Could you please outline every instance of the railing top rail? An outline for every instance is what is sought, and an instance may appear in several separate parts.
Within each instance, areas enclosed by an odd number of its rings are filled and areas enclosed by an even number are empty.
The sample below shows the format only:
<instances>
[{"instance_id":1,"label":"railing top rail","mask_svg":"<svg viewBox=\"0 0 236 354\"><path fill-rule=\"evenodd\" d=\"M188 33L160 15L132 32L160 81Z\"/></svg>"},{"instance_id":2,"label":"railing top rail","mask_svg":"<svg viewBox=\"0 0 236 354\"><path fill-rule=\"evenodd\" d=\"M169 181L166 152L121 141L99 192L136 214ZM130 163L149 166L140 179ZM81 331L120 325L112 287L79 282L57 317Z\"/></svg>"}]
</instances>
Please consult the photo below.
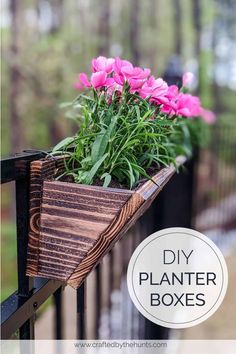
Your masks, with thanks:
<instances>
[{"instance_id":1,"label":"railing top rail","mask_svg":"<svg viewBox=\"0 0 236 354\"><path fill-rule=\"evenodd\" d=\"M14 181L27 177L28 168L29 166L28 162L39 159L45 156L45 154L44 153L40 151L32 152L23 151L22 153L18 153L8 157L1 159L1 184L9 182Z\"/></svg>"}]
</instances>

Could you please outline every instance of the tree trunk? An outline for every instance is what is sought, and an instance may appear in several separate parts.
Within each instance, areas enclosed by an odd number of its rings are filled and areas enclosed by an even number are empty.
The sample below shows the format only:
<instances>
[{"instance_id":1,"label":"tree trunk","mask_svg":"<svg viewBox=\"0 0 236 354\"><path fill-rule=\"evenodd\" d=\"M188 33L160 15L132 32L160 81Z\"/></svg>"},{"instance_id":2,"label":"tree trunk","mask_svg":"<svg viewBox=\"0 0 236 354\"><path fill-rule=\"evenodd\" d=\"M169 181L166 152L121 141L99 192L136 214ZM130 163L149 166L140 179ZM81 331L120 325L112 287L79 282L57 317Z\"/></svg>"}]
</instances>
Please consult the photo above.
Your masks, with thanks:
<instances>
[{"instance_id":1,"label":"tree trunk","mask_svg":"<svg viewBox=\"0 0 236 354\"><path fill-rule=\"evenodd\" d=\"M174 27L175 35L174 33L175 39L175 53L181 56L182 52L182 37L181 28L182 16L180 0L173 0L174 8ZM194 2L196 0L192 1Z\"/></svg>"},{"instance_id":2,"label":"tree trunk","mask_svg":"<svg viewBox=\"0 0 236 354\"><path fill-rule=\"evenodd\" d=\"M56 34L62 29L63 25L63 14L64 0L55 0L51 3L53 14L53 16L50 31L51 34ZM49 132L51 143L53 146L57 144L63 137L63 132L59 122L56 115L56 108L55 110L55 114L53 111L53 115L51 118L49 122ZM59 67L55 73L58 85L58 89L55 93L55 96L58 101L60 98L60 85L63 81L63 77L61 67Z\"/></svg>"},{"instance_id":3,"label":"tree trunk","mask_svg":"<svg viewBox=\"0 0 236 354\"><path fill-rule=\"evenodd\" d=\"M198 90L198 94L200 94L202 85L202 76L204 72L202 65L201 54L201 36L202 32L201 13L201 1L199 0L195 0L192 2L193 6L192 11L193 11L192 15L195 34L194 49L194 56L198 61L198 77L199 81Z\"/></svg>"},{"instance_id":4,"label":"tree trunk","mask_svg":"<svg viewBox=\"0 0 236 354\"><path fill-rule=\"evenodd\" d=\"M9 4L10 8L11 18L11 29L10 50L11 54L10 73L10 121L11 143L11 152L13 153L22 151L23 145L23 141L24 141L22 128L21 125L21 120L18 107L18 102L20 91L20 70L18 62L18 58L19 50L18 43L19 21L19 2L16 0L11 0Z\"/></svg>"},{"instance_id":5,"label":"tree trunk","mask_svg":"<svg viewBox=\"0 0 236 354\"><path fill-rule=\"evenodd\" d=\"M133 61L135 65L138 65L140 62L139 38L139 30L140 26L139 24L140 4L140 0L130 0L130 34L130 44L131 56Z\"/></svg>"},{"instance_id":6,"label":"tree trunk","mask_svg":"<svg viewBox=\"0 0 236 354\"><path fill-rule=\"evenodd\" d=\"M195 57L199 57L201 48L200 45L202 28L201 17L201 7L200 0L195 0L192 2L193 6L193 21L195 33L195 39L194 54L197 56Z\"/></svg>"},{"instance_id":7,"label":"tree trunk","mask_svg":"<svg viewBox=\"0 0 236 354\"><path fill-rule=\"evenodd\" d=\"M57 33L61 28L63 24L63 6L64 0L53 0L55 1L51 1L52 13L52 22L51 26L50 33Z\"/></svg>"},{"instance_id":8,"label":"tree trunk","mask_svg":"<svg viewBox=\"0 0 236 354\"><path fill-rule=\"evenodd\" d=\"M109 56L110 46L110 0L103 0L100 5L99 8L99 29L98 27L99 36L98 55Z\"/></svg>"},{"instance_id":9,"label":"tree trunk","mask_svg":"<svg viewBox=\"0 0 236 354\"><path fill-rule=\"evenodd\" d=\"M149 21L150 29L153 36L156 35L157 31L157 22L158 24L157 14L159 11L159 0L149 0L149 17L148 15ZM158 51L157 45L153 45L151 46L150 47L150 67L155 73L156 67L156 57L157 49Z\"/></svg>"}]
</instances>

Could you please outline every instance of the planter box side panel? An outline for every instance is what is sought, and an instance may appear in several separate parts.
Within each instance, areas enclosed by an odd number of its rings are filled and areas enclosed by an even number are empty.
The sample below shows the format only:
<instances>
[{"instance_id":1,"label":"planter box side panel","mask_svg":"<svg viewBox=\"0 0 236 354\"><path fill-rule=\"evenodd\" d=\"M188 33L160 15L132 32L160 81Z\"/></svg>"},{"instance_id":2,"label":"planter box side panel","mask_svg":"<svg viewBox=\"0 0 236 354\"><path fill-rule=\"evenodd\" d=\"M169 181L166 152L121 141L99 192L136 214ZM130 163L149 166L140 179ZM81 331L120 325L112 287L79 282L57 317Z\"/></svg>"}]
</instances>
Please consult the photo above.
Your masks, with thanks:
<instances>
[{"instance_id":1,"label":"planter box side panel","mask_svg":"<svg viewBox=\"0 0 236 354\"><path fill-rule=\"evenodd\" d=\"M55 161L51 159L49 160L39 160L31 162L30 171L29 213L29 217L30 221L29 226L29 234L27 256L27 267L26 274L29 276L33 276L37 275L39 253L38 253L40 226L40 214L42 198L43 187L43 183L44 179L50 178L54 175L55 169Z\"/></svg>"},{"instance_id":2,"label":"planter box side panel","mask_svg":"<svg viewBox=\"0 0 236 354\"><path fill-rule=\"evenodd\" d=\"M45 181L43 187L43 192L41 210L40 228L38 270L38 275L44 277L49 277L54 279L67 280L82 261L87 258L87 254L94 246L99 238L118 216L120 211L127 202L134 192L123 190L107 189L100 187L80 185L72 183L53 181Z\"/></svg>"}]
</instances>

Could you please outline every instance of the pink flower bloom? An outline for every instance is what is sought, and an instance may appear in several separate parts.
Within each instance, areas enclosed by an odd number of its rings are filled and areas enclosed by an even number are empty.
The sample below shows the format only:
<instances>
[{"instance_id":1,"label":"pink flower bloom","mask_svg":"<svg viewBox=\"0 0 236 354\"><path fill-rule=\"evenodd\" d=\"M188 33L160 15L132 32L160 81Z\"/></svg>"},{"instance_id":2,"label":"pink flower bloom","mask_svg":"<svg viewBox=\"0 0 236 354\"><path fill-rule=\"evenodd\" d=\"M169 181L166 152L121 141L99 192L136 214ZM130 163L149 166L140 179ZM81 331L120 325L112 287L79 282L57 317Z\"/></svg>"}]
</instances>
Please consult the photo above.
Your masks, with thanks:
<instances>
[{"instance_id":1,"label":"pink flower bloom","mask_svg":"<svg viewBox=\"0 0 236 354\"><path fill-rule=\"evenodd\" d=\"M86 87L91 87L91 85L88 79L87 74L83 73L80 73L79 75L79 79L74 85L75 89L79 90L83 90Z\"/></svg>"},{"instance_id":2,"label":"pink flower bloom","mask_svg":"<svg viewBox=\"0 0 236 354\"><path fill-rule=\"evenodd\" d=\"M95 90L96 89L102 87L106 85L107 73L104 71L99 71L97 72L92 74L91 77L91 83Z\"/></svg>"},{"instance_id":3,"label":"pink flower bloom","mask_svg":"<svg viewBox=\"0 0 236 354\"><path fill-rule=\"evenodd\" d=\"M112 78L107 78L107 73L104 71L99 71L97 72L92 74L91 77L90 82L87 75L88 74L83 73L79 74L79 81L74 84L74 87L79 90L84 89L82 88L86 87L88 88L92 86L95 89L105 86L109 87L109 86L113 85L114 81Z\"/></svg>"},{"instance_id":4,"label":"pink flower bloom","mask_svg":"<svg viewBox=\"0 0 236 354\"><path fill-rule=\"evenodd\" d=\"M150 69L143 69L139 67L127 66L123 66L121 69L121 75L122 73L124 77L128 79L128 78L139 79L145 79L149 76L150 72Z\"/></svg>"},{"instance_id":5,"label":"pink flower bloom","mask_svg":"<svg viewBox=\"0 0 236 354\"><path fill-rule=\"evenodd\" d=\"M209 124L211 124L215 123L216 119L216 117L214 113L213 112L202 108L201 111L201 116L204 121Z\"/></svg>"},{"instance_id":6,"label":"pink flower bloom","mask_svg":"<svg viewBox=\"0 0 236 354\"><path fill-rule=\"evenodd\" d=\"M103 56L99 56L98 58L94 58L92 61L92 64L93 72L104 71L109 74L110 73L113 71L113 65L115 61L115 59L111 58L107 58Z\"/></svg>"},{"instance_id":7,"label":"pink flower bloom","mask_svg":"<svg viewBox=\"0 0 236 354\"><path fill-rule=\"evenodd\" d=\"M105 86L108 88L112 87L116 85L116 83L114 79L115 78L110 77L108 78L107 78L105 82Z\"/></svg>"},{"instance_id":8,"label":"pink flower bloom","mask_svg":"<svg viewBox=\"0 0 236 354\"><path fill-rule=\"evenodd\" d=\"M176 107L176 113L177 115L181 115L187 117L195 117L200 115L201 113L201 105L200 100L197 96L193 96L189 94L180 93L177 98Z\"/></svg>"},{"instance_id":9,"label":"pink flower bloom","mask_svg":"<svg viewBox=\"0 0 236 354\"><path fill-rule=\"evenodd\" d=\"M131 87L131 92L134 92L141 88L144 83L149 75L150 75L150 69L143 69L139 67L134 67L129 61L123 60L117 57L114 64L114 69L115 73L114 76L114 80L120 85L124 85L125 81L129 81L128 82Z\"/></svg>"},{"instance_id":10,"label":"pink flower bloom","mask_svg":"<svg viewBox=\"0 0 236 354\"><path fill-rule=\"evenodd\" d=\"M139 92L140 96L144 98L150 97L152 102L153 101L160 104L164 101L168 101L168 99L164 96L167 94L168 90L168 86L166 82L160 78L156 79L152 75L143 85Z\"/></svg>"},{"instance_id":11,"label":"pink flower bloom","mask_svg":"<svg viewBox=\"0 0 236 354\"><path fill-rule=\"evenodd\" d=\"M176 99L179 93L179 90L177 86L176 85L172 85L168 87L168 90L166 96L168 98L171 100Z\"/></svg>"},{"instance_id":12,"label":"pink flower bloom","mask_svg":"<svg viewBox=\"0 0 236 354\"><path fill-rule=\"evenodd\" d=\"M122 92L122 88L123 88L121 85L117 84L117 82L113 79L115 78L107 78L106 80L105 87L107 88L107 92L108 96L112 96L113 92L116 91L121 93Z\"/></svg>"},{"instance_id":13,"label":"pink flower bloom","mask_svg":"<svg viewBox=\"0 0 236 354\"><path fill-rule=\"evenodd\" d=\"M116 57L113 67L114 70L116 74L120 75L121 73L121 68L127 66L125 67L129 66L133 67L133 66L129 61L120 59L119 57Z\"/></svg>"},{"instance_id":14,"label":"pink flower bloom","mask_svg":"<svg viewBox=\"0 0 236 354\"><path fill-rule=\"evenodd\" d=\"M113 79L114 77L114 79L117 84L122 86L124 84L124 80L123 76L122 76L118 74L114 74Z\"/></svg>"},{"instance_id":15,"label":"pink flower bloom","mask_svg":"<svg viewBox=\"0 0 236 354\"><path fill-rule=\"evenodd\" d=\"M91 87L91 84L88 79L87 75L88 74L83 73L79 74L79 78L81 83L86 87Z\"/></svg>"},{"instance_id":16,"label":"pink flower bloom","mask_svg":"<svg viewBox=\"0 0 236 354\"><path fill-rule=\"evenodd\" d=\"M167 114L171 115L171 116L175 114L175 111L177 107L176 100L179 94L179 90L177 86L176 85L172 85L168 87L168 90L166 95L167 101L165 101L163 106L161 109L162 112Z\"/></svg>"},{"instance_id":17,"label":"pink flower bloom","mask_svg":"<svg viewBox=\"0 0 236 354\"><path fill-rule=\"evenodd\" d=\"M135 79L131 78L127 80L129 81L128 82L130 86L131 92L134 92L141 88L144 83L144 80L139 79Z\"/></svg>"},{"instance_id":18,"label":"pink flower bloom","mask_svg":"<svg viewBox=\"0 0 236 354\"><path fill-rule=\"evenodd\" d=\"M191 84L194 81L195 77L193 73L189 72L187 72L183 74L182 81L183 87L188 87L190 83Z\"/></svg>"}]
</instances>

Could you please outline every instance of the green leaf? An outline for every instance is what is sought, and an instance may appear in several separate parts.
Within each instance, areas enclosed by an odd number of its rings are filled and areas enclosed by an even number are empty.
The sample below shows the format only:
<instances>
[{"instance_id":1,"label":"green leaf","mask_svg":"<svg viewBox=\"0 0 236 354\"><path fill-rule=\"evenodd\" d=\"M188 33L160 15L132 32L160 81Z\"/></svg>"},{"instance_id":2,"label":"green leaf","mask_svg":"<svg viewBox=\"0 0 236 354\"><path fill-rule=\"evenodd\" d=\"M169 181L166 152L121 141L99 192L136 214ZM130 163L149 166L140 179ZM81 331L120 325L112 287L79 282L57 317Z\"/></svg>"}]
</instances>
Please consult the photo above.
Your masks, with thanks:
<instances>
[{"instance_id":1,"label":"green leaf","mask_svg":"<svg viewBox=\"0 0 236 354\"><path fill-rule=\"evenodd\" d=\"M140 120L140 110L138 105L135 105L136 115L137 113L137 119Z\"/></svg>"},{"instance_id":2,"label":"green leaf","mask_svg":"<svg viewBox=\"0 0 236 354\"><path fill-rule=\"evenodd\" d=\"M164 120L156 119L156 124L160 125L161 126L173 126L173 125L177 126L179 124L177 123L176 123L170 120Z\"/></svg>"},{"instance_id":3,"label":"green leaf","mask_svg":"<svg viewBox=\"0 0 236 354\"><path fill-rule=\"evenodd\" d=\"M64 102L59 104L59 108L65 108L70 106L74 103L72 102Z\"/></svg>"},{"instance_id":4,"label":"green leaf","mask_svg":"<svg viewBox=\"0 0 236 354\"><path fill-rule=\"evenodd\" d=\"M87 175L84 181L85 184L91 184L92 181L94 176L98 170L101 165L108 155L108 154L107 152L104 156L97 161Z\"/></svg>"},{"instance_id":5,"label":"green leaf","mask_svg":"<svg viewBox=\"0 0 236 354\"><path fill-rule=\"evenodd\" d=\"M102 132L98 135L93 144L91 153L92 163L94 163L102 157L100 156L103 156L106 150L111 134L115 126L117 121L117 117L114 117L111 121L111 122L107 129L102 130Z\"/></svg>"},{"instance_id":6,"label":"green leaf","mask_svg":"<svg viewBox=\"0 0 236 354\"><path fill-rule=\"evenodd\" d=\"M133 173L133 169L131 164L127 158L124 158L127 163L129 170L130 171L127 171L130 177L130 189L131 189L135 182L135 178Z\"/></svg>"},{"instance_id":7,"label":"green leaf","mask_svg":"<svg viewBox=\"0 0 236 354\"><path fill-rule=\"evenodd\" d=\"M110 174L108 173L104 173L101 177L101 179L104 179L103 187L108 187L108 186L110 183L112 178Z\"/></svg>"},{"instance_id":8,"label":"green leaf","mask_svg":"<svg viewBox=\"0 0 236 354\"><path fill-rule=\"evenodd\" d=\"M67 147L69 145L73 142L74 142L76 138L74 137L68 137L66 138L61 141L53 148L52 152L54 152L62 149L63 148Z\"/></svg>"}]
</instances>

